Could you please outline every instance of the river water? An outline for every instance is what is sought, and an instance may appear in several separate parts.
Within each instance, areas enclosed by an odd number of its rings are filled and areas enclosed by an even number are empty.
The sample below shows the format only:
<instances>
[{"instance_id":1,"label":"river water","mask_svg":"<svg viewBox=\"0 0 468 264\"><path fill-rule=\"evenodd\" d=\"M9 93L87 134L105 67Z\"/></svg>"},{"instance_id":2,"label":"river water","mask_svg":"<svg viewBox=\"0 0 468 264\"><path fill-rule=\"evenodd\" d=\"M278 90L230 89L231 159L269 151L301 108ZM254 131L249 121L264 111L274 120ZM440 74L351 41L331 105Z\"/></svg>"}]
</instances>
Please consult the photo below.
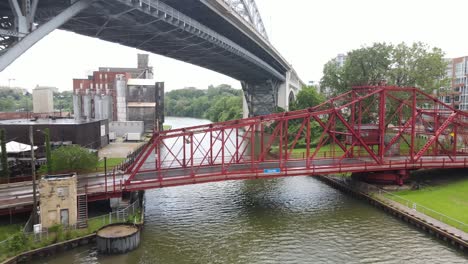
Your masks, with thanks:
<instances>
[{"instance_id":1,"label":"river water","mask_svg":"<svg viewBox=\"0 0 468 264\"><path fill-rule=\"evenodd\" d=\"M158 263L373 263L468 263L467 256L414 228L361 201L346 195L328 186L313 178L304 176L278 179L222 182L167 188L146 192L146 219L140 247L129 254L116 256L102 256L97 254L94 246L81 247L71 251L48 258L39 260L33 263L63 264L82 263L118 264L129 263L135 264ZM207 123L207 120L168 117L166 123L179 127Z\"/></svg>"}]
</instances>

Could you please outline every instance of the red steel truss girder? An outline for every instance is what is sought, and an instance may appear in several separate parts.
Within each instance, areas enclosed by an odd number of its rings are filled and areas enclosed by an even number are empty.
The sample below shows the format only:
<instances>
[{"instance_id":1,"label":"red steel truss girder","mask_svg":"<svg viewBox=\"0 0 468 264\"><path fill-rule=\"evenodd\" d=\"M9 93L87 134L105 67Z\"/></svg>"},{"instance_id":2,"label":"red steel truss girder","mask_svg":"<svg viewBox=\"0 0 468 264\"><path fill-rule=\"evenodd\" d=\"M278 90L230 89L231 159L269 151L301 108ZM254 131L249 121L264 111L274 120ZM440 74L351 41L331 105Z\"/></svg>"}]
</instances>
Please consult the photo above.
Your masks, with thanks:
<instances>
[{"instance_id":1,"label":"red steel truss girder","mask_svg":"<svg viewBox=\"0 0 468 264\"><path fill-rule=\"evenodd\" d=\"M450 128L455 132L455 138L463 133L468 133L466 125L467 113L456 110L423 92L413 88L391 87L376 87L366 86L357 88L314 107L296 111L266 115L237 120L159 132L154 134L152 141L132 167L133 171L126 183L130 183L142 169L143 164L154 150L156 159L154 171L160 171L159 180L163 180L162 174L174 168L173 165L182 163L172 161L167 168L168 158L178 159L179 155L172 153L171 147L166 145L165 140L190 137L189 159L183 161L184 167L190 167L192 178L203 167L212 166L222 168L214 174L228 175L235 164L250 164L250 172L266 159L272 160L267 154L274 144L278 144L278 155L272 159L277 160L282 170L288 170L288 161L297 160L293 152L299 140L305 137L306 146L304 155L299 159L305 159L307 166L311 164L311 159L319 159L318 154L328 141L330 145L331 158L343 161L348 157L352 157L355 149L359 150L359 157L362 157L361 149L365 151L364 156L370 157L375 164L386 164L386 154L399 139L406 141L410 147L410 158L416 163L432 145L434 155L443 155L435 150L441 144L437 139ZM432 134L416 127L419 126L425 128L429 125L422 115L433 116L434 122L441 118L442 126L436 125L434 135L421 149L415 144L416 134ZM364 130L363 113L376 119L372 122L378 129L378 150L373 149L376 143L368 143L362 136ZM311 122L317 122L322 130L316 149L310 148ZM298 120L296 124L300 126L295 135L288 132L289 121ZM465 151L457 151L457 141L452 147L449 159L453 160L457 154ZM423 109L418 106L423 102L432 102L433 109ZM394 112L385 113L388 103L396 103ZM267 134L264 128L274 124L272 134ZM254 136L255 129L260 138L260 149L254 144L259 141ZM209 133L210 141L209 147L202 144ZM202 153L200 162L195 160L195 153ZM366 98L372 98L374 103L365 105ZM338 124L344 125L345 131L337 130ZM388 143L385 138L387 134L392 135ZM341 151L335 153L334 146L338 146ZM348 145L343 138L352 138ZM449 152L441 146L445 156ZM245 129L244 134L238 135L241 129ZM411 137L409 143L405 135ZM202 134L200 139L194 135ZM449 116L450 112L458 115ZM166 155L161 157L164 149ZM392 124L397 116L396 124ZM211 158L209 164L204 163ZM404 126L399 123L404 120ZM246 153L250 149L250 156ZM255 156L255 150L259 155Z\"/></svg>"},{"instance_id":2,"label":"red steel truss girder","mask_svg":"<svg viewBox=\"0 0 468 264\"><path fill-rule=\"evenodd\" d=\"M433 137L431 137L418 153L415 155L414 159L415 161L419 160L422 156L428 149L437 139L438 142L438 139L441 133L451 124L452 120L456 118L458 114L456 113L458 112L453 112L447 119L438 129Z\"/></svg>"}]
</instances>

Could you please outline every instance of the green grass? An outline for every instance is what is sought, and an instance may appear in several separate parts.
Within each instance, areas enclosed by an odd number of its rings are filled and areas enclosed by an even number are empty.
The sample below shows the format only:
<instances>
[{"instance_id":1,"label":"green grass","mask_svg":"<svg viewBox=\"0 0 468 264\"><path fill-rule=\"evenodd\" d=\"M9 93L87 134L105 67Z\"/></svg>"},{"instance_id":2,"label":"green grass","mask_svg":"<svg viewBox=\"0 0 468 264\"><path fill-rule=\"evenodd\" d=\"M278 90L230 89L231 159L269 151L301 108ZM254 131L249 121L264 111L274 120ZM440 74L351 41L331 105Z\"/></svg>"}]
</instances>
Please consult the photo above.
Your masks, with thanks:
<instances>
[{"instance_id":1,"label":"green grass","mask_svg":"<svg viewBox=\"0 0 468 264\"><path fill-rule=\"evenodd\" d=\"M126 159L124 158L107 158L107 168L108 170L112 170L112 168L118 165ZM101 172L103 172L105 168L104 167L104 160L100 160L98 163L97 168L96 166L96 171Z\"/></svg>"},{"instance_id":2,"label":"green grass","mask_svg":"<svg viewBox=\"0 0 468 264\"><path fill-rule=\"evenodd\" d=\"M333 153L340 155L344 154L343 150L338 146L334 146L334 150L333 150L331 145L326 145L322 146L317 154L318 157L329 156ZM301 148L297 148L293 149L292 153L298 155L305 155L307 149L304 147ZM278 154L279 150L278 146L273 146L275 147L272 147L271 153L276 154ZM311 146L310 150L310 154L311 156L314 152L316 148Z\"/></svg>"},{"instance_id":3,"label":"green grass","mask_svg":"<svg viewBox=\"0 0 468 264\"><path fill-rule=\"evenodd\" d=\"M2 241L8 238L13 234L18 232L19 231L24 227L24 223L22 224L15 224L1 225L0 228L0 241Z\"/></svg>"},{"instance_id":4,"label":"green grass","mask_svg":"<svg viewBox=\"0 0 468 264\"><path fill-rule=\"evenodd\" d=\"M172 129L172 126L170 125L163 125L163 129L164 131Z\"/></svg>"},{"instance_id":5,"label":"green grass","mask_svg":"<svg viewBox=\"0 0 468 264\"><path fill-rule=\"evenodd\" d=\"M428 187L418 190L408 190L396 192L394 194L405 199L455 219L468 225L468 179L457 180L457 181L442 185ZM432 217L447 223L448 224L460 228L459 224L448 219L440 218L440 216L433 212L418 208L418 210ZM387 197L401 203L406 205L404 201L398 200L398 198L388 195ZM466 232L468 232L468 227L466 226L461 228Z\"/></svg>"}]
</instances>

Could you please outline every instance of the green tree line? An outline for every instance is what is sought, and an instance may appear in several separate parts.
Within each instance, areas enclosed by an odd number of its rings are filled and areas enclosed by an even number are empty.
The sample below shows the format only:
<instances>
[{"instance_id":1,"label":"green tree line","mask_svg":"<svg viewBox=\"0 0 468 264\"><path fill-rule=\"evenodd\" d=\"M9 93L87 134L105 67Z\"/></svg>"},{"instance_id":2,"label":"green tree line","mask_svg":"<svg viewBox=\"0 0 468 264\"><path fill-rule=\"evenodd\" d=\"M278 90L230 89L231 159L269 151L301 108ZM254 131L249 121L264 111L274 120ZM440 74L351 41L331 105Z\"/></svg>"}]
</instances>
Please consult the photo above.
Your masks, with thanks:
<instances>
[{"instance_id":1,"label":"green tree line","mask_svg":"<svg viewBox=\"0 0 468 264\"><path fill-rule=\"evenodd\" d=\"M386 84L404 87L417 87L429 93L448 84L448 79L446 75L447 62L443 59L445 54L440 48L432 47L420 42L409 45L402 43L396 45L385 43L375 43L371 46L365 46L348 52L345 60L344 65L340 65L336 59L332 59L324 65L323 72L323 76L320 83L321 87L330 89L331 93L335 95L343 93L351 89L352 86L359 85L376 85L384 81Z\"/></svg>"},{"instance_id":2,"label":"green tree line","mask_svg":"<svg viewBox=\"0 0 468 264\"><path fill-rule=\"evenodd\" d=\"M242 117L242 90L235 89L228 85L223 84L215 87L211 86L204 90L191 87L177 90L170 91L165 94L165 108L166 116L177 116L184 117L205 118L215 122L237 119Z\"/></svg>"}]
</instances>

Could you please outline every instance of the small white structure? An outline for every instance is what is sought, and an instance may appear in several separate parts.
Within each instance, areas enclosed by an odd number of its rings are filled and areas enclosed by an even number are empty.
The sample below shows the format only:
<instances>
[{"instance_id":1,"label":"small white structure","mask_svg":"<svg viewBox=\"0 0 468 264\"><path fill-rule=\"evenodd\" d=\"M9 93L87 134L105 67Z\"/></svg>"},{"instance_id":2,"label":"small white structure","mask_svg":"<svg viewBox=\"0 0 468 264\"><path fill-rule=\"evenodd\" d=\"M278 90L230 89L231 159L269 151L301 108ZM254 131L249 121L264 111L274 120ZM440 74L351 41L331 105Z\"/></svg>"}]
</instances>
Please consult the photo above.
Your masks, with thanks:
<instances>
[{"instance_id":1,"label":"small white structure","mask_svg":"<svg viewBox=\"0 0 468 264\"><path fill-rule=\"evenodd\" d=\"M18 154L18 153L30 151L31 149L30 145L29 145L14 141L9 141L11 142L6 143L6 152L10 154ZM35 150L39 147L35 146L34 145L34 150ZM1 147L0 149L0 154L1 152Z\"/></svg>"},{"instance_id":2,"label":"small white structure","mask_svg":"<svg viewBox=\"0 0 468 264\"><path fill-rule=\"evenodd\" d=\"M141 133L127 133L125 136L125 140L128 141L141 141Z\"/></svg>"}]
</instances>

